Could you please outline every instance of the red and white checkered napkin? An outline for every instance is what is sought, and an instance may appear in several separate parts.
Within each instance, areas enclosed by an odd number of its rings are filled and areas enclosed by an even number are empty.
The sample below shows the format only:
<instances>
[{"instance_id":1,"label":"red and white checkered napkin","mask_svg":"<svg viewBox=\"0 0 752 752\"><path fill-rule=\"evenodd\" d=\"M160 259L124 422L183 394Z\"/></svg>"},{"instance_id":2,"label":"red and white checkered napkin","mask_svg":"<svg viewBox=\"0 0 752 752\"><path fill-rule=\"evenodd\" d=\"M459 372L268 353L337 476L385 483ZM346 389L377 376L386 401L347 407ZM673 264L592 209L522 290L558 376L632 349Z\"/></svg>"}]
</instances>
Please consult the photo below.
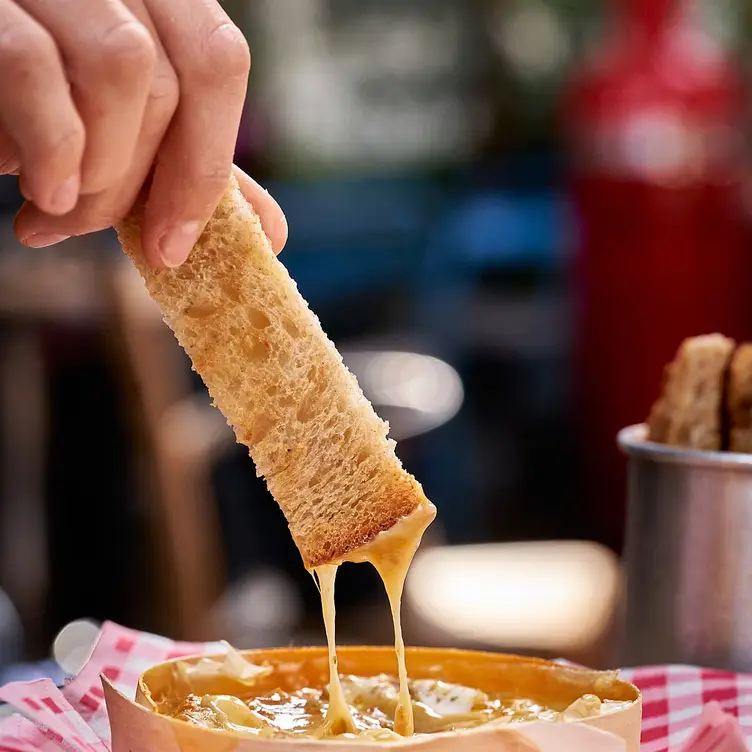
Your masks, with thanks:
<instances>
[{"instance_id":1,"label":"red and white checkered napkin","mask_svg":"<svg viewBox=\"0 0 752 752\"><path fill-rule=\"evenodd\" d=\"M220 643L184 643L128 629L109 622L104 624L90 657L83 669L60 690L49 680L12 683L0 688L0 701L5 701L22 711L25 717L16 715L0 723L0 752L29 752L39 750L46 752L105 752L109 751L110 735L100 678L102 673L124 694L133 698L138 678L143 671L165 660L204 652L223 653L225 649Z\"/></svg>"},{"instance_id":2,"label":"red and white checkered napkin","mask_svg":"<svg viewBox=\"0 0 752 752\"><path fill-rule=\"evenodd\" d=\"M72 752L105 752L109 751L110 733L99 675L106 675L121 692L133 698L139 675L149 667L168 659L204 652L223 653L225 648L219 643L177 643L164 638L128 629L106 622L85 668L61 690L47 680L10 684L0 688L0 701L6 701L23 712L0 723L0 752ZM752 676L681 666L664 666L624 670L623 677L639 686L644 695L642 752L740 752L746 748L740 745L742 736L752 743Z\"/></svg>"},{"instance_id":3,"label":"red and white checkered napkin","mask_svg":"<svg viewBox=\"0 0 752 752\"><path fill-rule=\"evenodd\" d=\"M752 675L737 674L729 672L686 666L657 666L632 669L621 671L622 678L635 684L641 689L643 696L642 752L735 752L748 749L750 746L738 746L744 739L747 745L752 744Z\"/></svg>"}]
</instances>

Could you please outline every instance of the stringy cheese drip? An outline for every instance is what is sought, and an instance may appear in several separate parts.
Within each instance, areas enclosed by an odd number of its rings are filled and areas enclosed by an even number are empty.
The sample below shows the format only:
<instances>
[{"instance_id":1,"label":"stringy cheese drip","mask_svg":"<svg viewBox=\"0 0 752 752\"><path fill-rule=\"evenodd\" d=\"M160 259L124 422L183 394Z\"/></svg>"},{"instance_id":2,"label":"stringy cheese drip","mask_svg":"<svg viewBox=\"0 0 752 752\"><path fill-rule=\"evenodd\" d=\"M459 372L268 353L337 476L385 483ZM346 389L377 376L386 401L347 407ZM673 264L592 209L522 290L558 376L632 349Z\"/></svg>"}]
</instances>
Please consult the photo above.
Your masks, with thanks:
<instances>
[{"instance_id":1,"label":"stringy cheese drip","mask_svg":"<svg viewBox=\"0 0 752 752\"><path fill-rule=\"evenodd\" d=\"M395 648L398 662L399 698L394 720L394 732L401 736L412 736L414 732L413 709L409 691L404 644L401 625L401 601L407 573L425 531L436 515L436 508L428 501L389 529L378 534L373 540L334 563L314 568L314 572L319 584L329 653L330 673L330 700L327 712L327 727L331 733L338 733L335 729L343 727L350 733L356 733L352 716L343 694L338 672L335 639L335 620L334 585L338 566L345 562L372 564L382 580L389 600L395 635Z\"/></svg>"},{"instance_id":2,"label":"stringy cheese drip","mask_svg":"<svg viewBox=\"0 0 752 752\"><path fill-rule=\"evenodd\" d=\"M513 700L506 711L493 703L499 702L479 690L434 680L416 680L408 684L400 615L402 594L407 573L424 532L435 516L435 507L428 503L364 546L351 553L343 560L315 568L312 572L320 592L327 639L330 676L324 721L313 724L308 732L313 738L332 737L379 742L394 741L415 734L415 712L419 712L422 733L426 733L426 719L443 719L459 730L488 722L495 726L517 721L543 720L574 721L617 710L630 703L602 701L594 694L584 695L561 712L541 706L531 700ZM395 646L398 662L398 681L385 675L374 677L345 676L343 685L338 668L335 627L335 584L338 567L345 562L372 563L382 580L389 600L395 632ZM263 737L285 734L284 726L277 729L264 714L263 703L258 708L230 696L206 695L193 698L178 716L195 723ZM175 670L190 685L191 679L225 675L252 687L258 678L271 674L272 667L254 665L227 644L227 653L223 660L204 658L194 664L177 661ZM363 703L394 712L394 729L373 727L374 719L364 721ZM521 749L537 749L536 745L527 740Z\"/></svg>"},{"instance_id":3,"label":"stringy cheese drip","mask_svg":"<svg viewBox=\"0 0 752 752\"><path fill-rule=\"evenodd\" d=\"M322 608L328 647L330 671L329 696L326 718L322 735L334 735L348 733L357 733L357 729L343 692L338 670L337 661L335 635L335 627L336 613L334 596L336 576L338 565L322 565L315 569L315 574L321 594Z\"/></svg>"}]
</instances>

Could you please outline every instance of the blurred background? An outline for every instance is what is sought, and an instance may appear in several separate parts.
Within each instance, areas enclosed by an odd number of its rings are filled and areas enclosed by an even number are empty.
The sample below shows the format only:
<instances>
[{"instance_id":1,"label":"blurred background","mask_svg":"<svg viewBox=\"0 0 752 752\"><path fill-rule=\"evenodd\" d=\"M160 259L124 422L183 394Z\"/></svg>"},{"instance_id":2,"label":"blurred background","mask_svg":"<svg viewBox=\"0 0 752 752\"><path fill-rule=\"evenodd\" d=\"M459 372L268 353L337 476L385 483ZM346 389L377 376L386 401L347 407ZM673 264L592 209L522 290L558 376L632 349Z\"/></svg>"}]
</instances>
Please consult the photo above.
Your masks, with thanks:
<instances>
[{"instance_id":1,"label":"blurred background","mask_svg":"<svg viewBox=\"0 0 752 752\"><path fill-rule=\"evenodd\" d=\"M439 508L439 518L414 566L405 595L407 641L480 646L564 656L602 666L614 660L614 617L620 603L625 464L613 440L619 427L642 421L659 391L662 370L683 337L713 331L752 340L749 252L752 230L748 154L752 12L744 0L228 0L225 5L247 34L253 51L253 74L235 161L273 192L289 218L290 236L283 261L397 439L401 458ZM109 233L76 239L50 250L24 250L12 237L12 220L20 202L14 178L0 180L0 680L59 670L48 660L55 635L73 619L108 620L185 639L226 638L240 647L322 642L320 603L278 509L209 399ZM343 642L391 642L387 601L373 572L348 565L338 579L338 638Z\"/></svg>"}]
</instances>

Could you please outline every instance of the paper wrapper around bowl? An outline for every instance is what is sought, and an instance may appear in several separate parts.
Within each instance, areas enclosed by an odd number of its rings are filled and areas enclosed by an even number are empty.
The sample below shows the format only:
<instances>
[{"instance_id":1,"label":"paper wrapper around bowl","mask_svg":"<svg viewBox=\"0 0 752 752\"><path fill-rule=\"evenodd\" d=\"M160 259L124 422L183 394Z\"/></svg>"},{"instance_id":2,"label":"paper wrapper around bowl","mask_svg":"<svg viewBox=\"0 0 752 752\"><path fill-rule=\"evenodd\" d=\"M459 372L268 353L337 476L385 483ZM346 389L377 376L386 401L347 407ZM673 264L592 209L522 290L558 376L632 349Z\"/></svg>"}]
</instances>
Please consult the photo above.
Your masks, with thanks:
<instances>
[{"instance_id":1,"label":"paper wrapper around bowl","mask_svg":"<svg viewBox=\"0 0 752 752\"><path fill-rule=\"evenodd\" d=\"M160 664L142 674L133 702L102 678L112 734L112 752L278 752L287 748L298 750L370 752L382 745L414 748L428 752L567 752L639 752L642 698L637 688L619 679L615 672L601 672L566 666L542 660L470 651L412 648L407 651L408 670L412 678L432 678L474 687L489 692L513 691L521 696L546 697L565 706L584 694L593 693L604 699L631 701L625 708L582 720L559 722L546 721L500 725L493 722L470 730L417 736L397 742L390 742L253 738L231 732L204 728L154 712L156 705L152 698L168 687L173 675L172 662ZM328 681L328 663L324 648L298 648L243 652L243 657L255 664L268 663L276 667L280 676L290 676L291 685L325 686ZM340 672L371 676L384 672L394 673L394 649L345 647L338 650ZM224 685L213 690L230 694L249 691L229 678L223 678Z\"/></svg>"}]
</instances>

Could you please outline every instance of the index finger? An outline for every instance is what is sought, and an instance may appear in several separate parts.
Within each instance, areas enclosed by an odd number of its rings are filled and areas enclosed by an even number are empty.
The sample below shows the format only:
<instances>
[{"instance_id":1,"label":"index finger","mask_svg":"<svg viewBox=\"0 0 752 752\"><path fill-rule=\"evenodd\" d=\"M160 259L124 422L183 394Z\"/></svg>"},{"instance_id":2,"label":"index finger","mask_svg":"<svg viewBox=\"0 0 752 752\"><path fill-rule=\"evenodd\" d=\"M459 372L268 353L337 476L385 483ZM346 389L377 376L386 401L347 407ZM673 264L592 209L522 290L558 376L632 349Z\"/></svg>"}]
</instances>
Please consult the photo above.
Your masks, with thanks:
<instances>
[{"instance_id":1,"label":"index finger","mask_svg":"<svg viewBox=\"0 0 752 752\"><path fill-rule=\"evenodd\" d=\"M26 196L31 199L45 212L56 215L68 213L79 199L80 170L85 138L84 127L71 96L60 53L52 36L33 18L15 3L8 0L0 0L0 122L4 132L17 147L21 170L21 185Z\"/></svg>"},{"instance_id":2,"label":"index finger","mask_svg":"<svg viewBox=\"0 0 752 752\"><path fill-rule=\"evenodd\" d=\"M244 37L215 0L174 0L170 4L159 0L147 0L147 6L156 29L178 77L180 85L180 101L169 130L160 148L144 219L143 238L145 256L153 265L179 266L187 257L224 193L229 180L239 125L244 103L250 66L250 53Z\"/></svg>"}]
</instances>

